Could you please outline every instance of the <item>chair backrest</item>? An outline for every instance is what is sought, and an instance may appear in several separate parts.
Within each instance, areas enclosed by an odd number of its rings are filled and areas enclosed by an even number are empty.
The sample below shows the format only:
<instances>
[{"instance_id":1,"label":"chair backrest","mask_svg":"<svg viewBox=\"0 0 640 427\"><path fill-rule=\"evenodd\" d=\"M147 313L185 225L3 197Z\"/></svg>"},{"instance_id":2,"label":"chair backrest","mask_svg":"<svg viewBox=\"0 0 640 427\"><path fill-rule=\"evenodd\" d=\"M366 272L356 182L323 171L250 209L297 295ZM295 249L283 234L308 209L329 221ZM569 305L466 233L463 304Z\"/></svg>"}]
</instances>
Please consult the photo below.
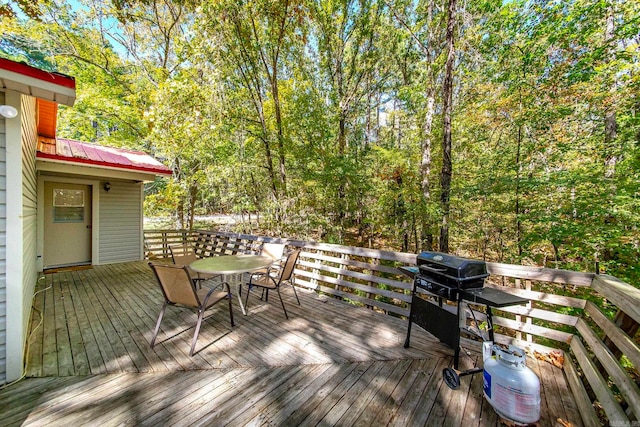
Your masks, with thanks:
<instances>
[{"instance_id":1,"label":"chair backrest","mask_svg":"<svg viewBox=\"0 0 640 427\"><path fill-rule=\"evenodd\" d=\"M275 260L275 261L280 260L283 256L286 244L272 243L264 243L261 251L261 255L268 256Z\"/></svg>"},{"instance_id":2,"label":"chair backrest","mask_svg":"<svg viewBox=\"0 0 640 427\"><path fill-rule=\"evenodd\" d=\"M144 251L145 257L151 260L155 259L159 259L160 257L153 253L150 248L146 241L144 243Z\"/></svg>"},{"instance_id":3,"label":"chair backrest","mask_svg":"<svg viewBox=\"0 0 640 427\"><path fill-rule=\"evenodd\" d=\"M298 249L289 254L279 277L279 283L290 280L296 263L301 251L302 250Z\"/></svg>"},{"instance_id":4,"label":"chair backrest","mask_svg":"<svg viewBox=\"0 0 640 427\"><path fill-rule=\"evenodd\" d=\"M166 300L171 303L184 305L194 307L199 307L200 303L197 296L196 290L187 268L183 266L174 265L158 264L150 262L149 265L154 272Z\"/></svg>"},{"instance_id":5,"label":"chair backrest","mask_svg":"<svg viewBox=\"0 0 640 427\"><path fill-rule=\"evenodd\" d=\"M174 264L187 266L198 259L194 250L191 246L184 244L186 245L169 245L169 250Z\"/></svg>"}]
</instances>

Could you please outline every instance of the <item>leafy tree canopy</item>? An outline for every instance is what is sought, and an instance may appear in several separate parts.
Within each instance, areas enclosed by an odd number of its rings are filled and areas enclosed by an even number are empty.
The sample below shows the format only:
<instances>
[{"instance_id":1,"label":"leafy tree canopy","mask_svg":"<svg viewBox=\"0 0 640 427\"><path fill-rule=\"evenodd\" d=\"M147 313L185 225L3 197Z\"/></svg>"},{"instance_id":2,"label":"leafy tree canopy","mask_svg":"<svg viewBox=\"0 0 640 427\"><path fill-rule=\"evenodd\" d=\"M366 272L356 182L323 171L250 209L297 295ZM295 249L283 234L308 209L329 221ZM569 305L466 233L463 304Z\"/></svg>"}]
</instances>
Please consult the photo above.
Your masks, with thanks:
<instances>
[{"instance_id":1,"label":"leafy tree canopy","mask_svg":"<svg viewBox=\"0 0 640 427\"><path fill-rule=\"evenodd\" d=\"M179 226L192 226L194 215L216 212L238 213L254 221L242 223L243 230L414 251L438 248L438 229L446 213L452 251L493 260L592 270L596 258L607 270L633 283L638 275L640 147L639 11L634 2L573 0L564 2L528 1L458 3L455 16L451 136L451 174L450 205L443 208L439 200L443 154L440 142L449 131L443 123L447 11L451 2L436 0L300 0L256 1L84 0L72 3L55 0L11 0L0 5L1 56L75 76L79 92L75 107L60 110L59 135L102 144L144 149L173 167L174 178L148 187L147 212L174 216Z\"/></svg>"}]
</instances>

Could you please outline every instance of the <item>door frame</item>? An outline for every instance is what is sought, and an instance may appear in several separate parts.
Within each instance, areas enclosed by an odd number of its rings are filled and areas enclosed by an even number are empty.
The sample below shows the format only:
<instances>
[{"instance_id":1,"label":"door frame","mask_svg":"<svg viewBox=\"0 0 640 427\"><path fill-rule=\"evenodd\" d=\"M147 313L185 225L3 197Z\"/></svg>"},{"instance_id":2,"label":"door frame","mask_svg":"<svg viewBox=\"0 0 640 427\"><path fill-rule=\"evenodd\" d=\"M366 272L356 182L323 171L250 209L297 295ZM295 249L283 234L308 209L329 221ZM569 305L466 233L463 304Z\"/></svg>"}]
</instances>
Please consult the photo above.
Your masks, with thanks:
<instances>
[{"instance_id":1,"label":"door frame","mask_svg":"<svg viewBox=\"0 0 640 427\"><path fill-rule=\"evenodd\" d=\"M99 198L100 180L94 179L47 175L39 173L38 177L37 200L37 243L36 247L37 255L37 265L38 271L43 271L44 267L44 225L45 223L44 182L52 182L87 185L91 187L92 198L91 203L91 265L97 265L99 258L99 247L98 243L99 237Z\"/></svg>"}]
</instances>

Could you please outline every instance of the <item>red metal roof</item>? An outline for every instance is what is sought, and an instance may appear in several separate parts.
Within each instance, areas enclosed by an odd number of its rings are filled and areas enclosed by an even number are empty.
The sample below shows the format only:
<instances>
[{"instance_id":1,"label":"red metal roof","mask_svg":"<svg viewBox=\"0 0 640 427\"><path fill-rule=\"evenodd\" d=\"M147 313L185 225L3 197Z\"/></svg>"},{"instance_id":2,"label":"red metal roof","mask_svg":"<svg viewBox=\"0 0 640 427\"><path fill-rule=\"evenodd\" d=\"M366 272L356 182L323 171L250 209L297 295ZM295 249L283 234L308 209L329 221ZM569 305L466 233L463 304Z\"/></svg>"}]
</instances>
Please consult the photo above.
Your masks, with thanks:
<instances>
[{"instance_id":1,"label":"red metal roof","mask_svg":"<svg viewBox=\"0 0 640 427\"><path fill-rule=\"evenodd\" d=\"M54 139L40 137L37 150L37 158L54 160L85 165L90 165L116 169L121 169L151 173L168 176L172 175L172 170L144 152L104 146L66 139L58 138Z\"/></svg>"},{"instance_id":2,"label":"red metal roof","mask_svg":"<svg viewBox=\"0 0 640 427\"><path fill-rule=\"evenodd\" d=\"M52 83L61 86L73 89L77 88L76 87L74 78L70 76L55 72L49 72L28 65L24 63L12 61L4 58L0 58L0 69L2 69L38 79L43 81Z\"/></svg>"},{"instance_id":3,"label":"red metal roof","mask_svg":"<svg viewBox=\"0 0 640 427\"><path fill-rule=\"evenodd\" d=\"M31 96L35 98L53 101L59 104L71 106L74 104L76 97L76 83L74 78L60 73L47 71L30 66L25 63L21 62L12 61L5 58L0 58L0 90L14 91Z\"/></svg>"}]
</instances>

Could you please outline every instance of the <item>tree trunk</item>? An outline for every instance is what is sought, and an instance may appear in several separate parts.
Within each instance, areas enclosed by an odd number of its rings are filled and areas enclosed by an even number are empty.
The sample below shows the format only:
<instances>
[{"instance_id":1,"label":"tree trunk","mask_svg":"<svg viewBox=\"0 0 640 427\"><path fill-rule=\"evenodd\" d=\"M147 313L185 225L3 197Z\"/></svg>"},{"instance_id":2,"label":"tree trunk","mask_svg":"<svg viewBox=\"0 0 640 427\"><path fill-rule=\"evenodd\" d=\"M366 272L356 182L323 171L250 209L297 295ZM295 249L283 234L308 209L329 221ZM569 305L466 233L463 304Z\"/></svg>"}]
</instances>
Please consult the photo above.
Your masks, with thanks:
<instances>
[{"instance_id":1,"label":"tree trunk","mask_svg":"<svg viewBox=\"0 0 640 427\"><path fill-rule=\"evenodd\" d=\"M183 198L181 197L176 208L176 211L178 223L178 228L180 229L184 229L185 227L185 202Z\"/></svg>"},{"instance_id":2,"label":"tree trunk","mask_svg":"<svg viewBox=\"0 0 640 427\"><path fill-rule=\"evenodd\" d=\"M426 250L431 250L433 243L433 235L431 231L431 219L428 214L428 207L431 201L430 184L430 180L432 157L432 141L431 137L432 133L433 120L435 113L435 99L433 86L427 81L426 100L426 109L424 118L423 131L424 137L421 148L422 152L420 168L422 197L424 205L424 210L422 216L421 249Z\"/></svg>"},{"instance_id":3,"label":"tree trunk","mask_svg":"<svg viewBox=\"0 0 640 427\"><path fill-rule=\"evenodd\" d=\"M198 191L198 186L195 182L190 186L189 197L189 201L188 224L188 230L193 230L195 211L197 201Z\"/></svg>"},{"instance_id":4,"label":"tree trunk","mask_svg":"<svg viewBox=\"0 0 640 427\"><path fill-rule=\"evenodd\" d=\"M421 180L421 184L422 196L427 203L431 198L430 191L430 182L431 164L432 160L431 155L432 140L431 139L433 120L435 112L435 99L432 86L428 86L426 93L427 102L424 120L423 131L424 136L421 147L422 153L420 168Z\"/></svg>"},{"instance_id":5,"label":"tree trunk","mask_svg":"<svg viewBox=\"0 0 640 427\"><path fill-rule=\"evenodd\" d=\"M604 125L605 137L605 148L607 151L607 156L605 162L605 177L610 178L614 177L617 164L620 160L617 154L618 151L615 146L617 135L617 126L616 111L614 103L611 103L611 107L605 113L605 121ZM609 54L605 58L609 61L614 60L611 44L614 43L615 33L615 22L613 5L609 4L604 40L605 45ZM614 96L616 89L616 81L611 83L610 93Z\"/></svg>"},{"instance_id":6,"label":"tree trunk","mask_svg":"<svg viewBox=\"0 0 640 427\"><path fill-rule=\"evenodd\" d=\"M284 136L282 118L278 87L278 83L276 78L275 69L274 72L274 80L272 83L272 94L274 101L275 116L277 132L277 139L279 162L280 181L282 189L282 194L286 195L286 176L285 159Z\"/></svg>"},{"instance_id":7,"label":"tree trunk","mask_svg":"<svg viewBox=\"0 0 640 427\"><path fill-rule=\"evenodd\" d=\"M278 190L277 179L273 165L273 159L267 133L266 127L266 123L263 122L263 131L262 140L265 151L265 161L270 179L271 183L271 188L274 198L278 199Z\"/></svg>"},{"instance_id":8,"label":"tree trunk","mask_svg":"<svg viewBox=\"0 0 640 427\"><path fill-rule=\"evenodd\" d=\"M521 156L522 134L522 127L521 124L518 128L516 158L516 180L515 199L516 233L516 240L518 252L518 257L522 256L522 230L521 217L520 196L521 174Z\"/></svg>"},{"instance_id":9,"label":"tree trunk","mask_svg":"<svg viewBox=\"0 0 640 427\"><path fill-rule=\"evenodd\" d=\"M337 212L341 227L344 226L344 220L347 216L346 207L346 186L345 177L341 175L336 178L339 180L337 191ZM338 152L342 156L346 153L346 113L341 110L339 118Z\"/></svg>"},{"instance_id":10,"label":"tree trunk","mask_svg":"<svg viewBox=\"0 0 640 427\"><path fill-rule=\"evenodd\" d=\"M445 69L445 74L443 88L443 138L442 142L443 160L441 174L441 195L440 199L442 212L442 220L440 234L439 250L446 253L449 252L449 226L450 204L450 197L452 170L451 151L452 140L451 131L452 102L453 86L453 72L455 53L455 39L454 35L457 3L457 0L448 0L448 14L446 36L446 40L448 52Z\"/></svg>"},{"instance_id":11,"label":"tree trunk","mask_svg":"<svg viewBox=\"0 0 640 427\"><path fill-rule=\"evenodd\" d=\"M346 151L346 113L340 110L339 121L338 147L338 152L340 155L344 155Z\"/></svg>"},{"instance_id":12,"label":"tree trunk","mask_svg":"<svg viewBox=\"0 0 640 427\"><path fill-rule=\"evenodd\" d=\"M233 33L229 35L229 40L233 39L241 42L238 50L228 57L240 72L245 87L249 94L260 123L261 133L259 137L263 144L265 152L265 165L269 176L273 197L277 200L279 193L278 178L274 167L271 143L271 133L265 117L263 93L263 79L259 71L259 62L261 62L272 85L271 89L273 92L273 79L277 76L270 73L261 51L255 52L244 42L248 42L246 35L248 30L254 42L259 43L260 39L255 31L256 25L252 18L248 23L243 14L236 11L229 15ZM235 44L229 41L230 46Z\"/></svg>"},{"instance_id":13,"label":"tree trunk","mask_svg":"<svg viewBox=\"0 0 640 427\"><path fill-rule=\"evenodd\" d=\"M265 70L270 79L271 92L274 104L274 109L277 133L277 145L279 161L279 168L281 191L282 195L286 195L286 176L284 144L284 136L281 106L279 95L278 74L278 66L280 49L281 45L277 45L274 49L269 50L269 60L267 61L264 53L262 53ZM279 32L278 43L283 43L288 16L289 6L288 1L280 2L283 8L282 13L278 18L278 22Z\"/></svg>"}]
</instances>

